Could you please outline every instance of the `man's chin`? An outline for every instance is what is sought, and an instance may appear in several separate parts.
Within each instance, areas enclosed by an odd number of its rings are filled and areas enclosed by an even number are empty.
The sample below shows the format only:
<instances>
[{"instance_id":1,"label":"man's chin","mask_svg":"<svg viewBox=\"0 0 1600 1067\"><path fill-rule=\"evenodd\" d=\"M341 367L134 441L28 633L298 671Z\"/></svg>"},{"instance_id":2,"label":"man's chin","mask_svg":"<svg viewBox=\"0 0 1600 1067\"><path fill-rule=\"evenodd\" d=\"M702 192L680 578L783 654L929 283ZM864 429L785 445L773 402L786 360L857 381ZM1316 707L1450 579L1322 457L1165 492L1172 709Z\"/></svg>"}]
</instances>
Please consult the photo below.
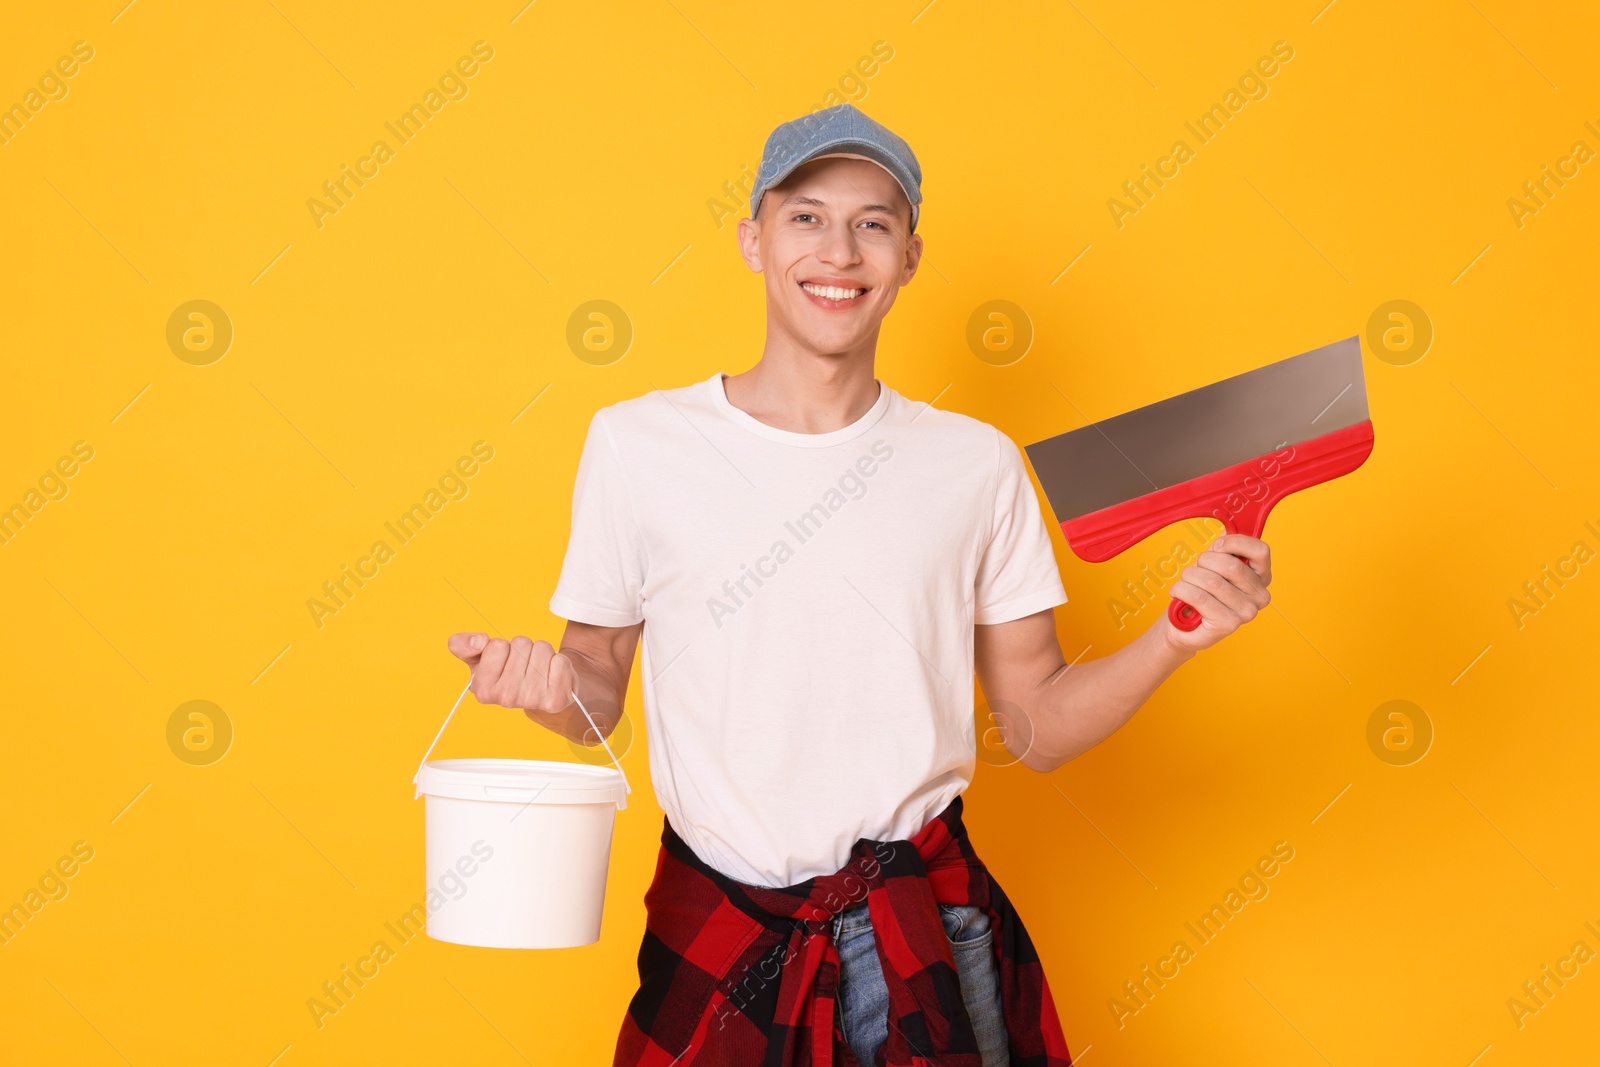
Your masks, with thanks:
<instances>
[{"instance_id":1,"label":"man's chin","mask_svg":"<svg viewBox=\"0 0 1600 1067\"><path fill-rule=\"evenodd\" d=\"M868 335L854 329L850 331L805 329L803 323L801 328L795 331L795 338L808 349L822 355L844 355L857 351L866 344Z\"/></svg>"}]
</instances>

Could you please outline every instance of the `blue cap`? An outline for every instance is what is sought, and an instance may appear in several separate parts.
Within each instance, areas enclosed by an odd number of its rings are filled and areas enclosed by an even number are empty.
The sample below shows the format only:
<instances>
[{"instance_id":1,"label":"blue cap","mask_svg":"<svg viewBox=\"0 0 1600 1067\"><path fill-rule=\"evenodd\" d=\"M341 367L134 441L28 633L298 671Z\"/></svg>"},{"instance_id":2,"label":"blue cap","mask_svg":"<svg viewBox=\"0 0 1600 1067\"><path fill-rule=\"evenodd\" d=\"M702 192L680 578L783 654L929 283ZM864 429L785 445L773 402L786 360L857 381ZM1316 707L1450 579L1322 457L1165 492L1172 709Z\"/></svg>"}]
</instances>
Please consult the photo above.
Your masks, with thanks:
<instances>
[{"instance_id":1,"label":"blue cap","mask_svg":"<svg viewBox=\"0 0 1600 1067\"><path fill-rule=\"evenodd\" d=\"M756 216L762 194L806 162L820 156L839 154L855 154L863 156L887 170L901 186L911 206L911 232L915 232L919 216L921 170L916 158L907 142L847 102L782 123L773 130L767 139L750 199L751 218Z\"/></svg>"}]
</instances>

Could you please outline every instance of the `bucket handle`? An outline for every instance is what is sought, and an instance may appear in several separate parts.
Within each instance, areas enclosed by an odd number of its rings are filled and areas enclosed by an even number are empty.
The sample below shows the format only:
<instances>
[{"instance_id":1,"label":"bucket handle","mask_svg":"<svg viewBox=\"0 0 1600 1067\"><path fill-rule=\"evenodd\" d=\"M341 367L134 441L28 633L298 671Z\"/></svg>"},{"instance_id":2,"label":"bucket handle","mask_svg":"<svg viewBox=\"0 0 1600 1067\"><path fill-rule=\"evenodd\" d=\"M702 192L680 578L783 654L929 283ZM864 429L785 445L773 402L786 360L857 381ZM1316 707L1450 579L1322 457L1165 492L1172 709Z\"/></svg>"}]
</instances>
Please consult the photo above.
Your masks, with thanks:
<instances>
[{"instance_id":1,"label":"bucket handle","mask_svg":"<svg viewBox=\"0 0 1600 1067\"><path fill-rule=\"evenodd\" d=\"M619 761L607 742L603 733L599 731L592 717L573 689L571 693L572 698L578 705L589 725L599 738L607 754L622 777L626 796L631 793L631 787ZM424 756L413 779L413 784L417 783L421 771L463 699L471 687L475 676L469 676L469 681L459 695ZM619 809L626 808L626 800L618 804Z\"/></svg>"}]
</instances>

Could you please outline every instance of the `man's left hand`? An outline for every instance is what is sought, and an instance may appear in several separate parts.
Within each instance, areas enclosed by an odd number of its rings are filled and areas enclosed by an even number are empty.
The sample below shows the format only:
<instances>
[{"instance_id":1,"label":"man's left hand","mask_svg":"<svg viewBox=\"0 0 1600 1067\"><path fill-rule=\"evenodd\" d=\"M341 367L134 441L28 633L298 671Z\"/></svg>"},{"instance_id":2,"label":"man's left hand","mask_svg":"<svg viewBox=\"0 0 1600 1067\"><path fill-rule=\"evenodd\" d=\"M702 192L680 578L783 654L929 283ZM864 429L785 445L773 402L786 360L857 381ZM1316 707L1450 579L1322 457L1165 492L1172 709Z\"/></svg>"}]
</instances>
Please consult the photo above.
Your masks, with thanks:
<instances>
[{"instance_id":1,"label":"man's left hand","mask_svg":"<svg viewBox=\"0 0 1600 1067\"><path fill-rule=\"evenodd\" d=\"M1209 647L1255 617L1271 600L1266 586L1271 582L1271 559L1269 546L1259 539L1237 533L1228 533L1221 536L1190 565L1185 567L1168 591L1172 597L1182 600L1199 612L1202 618L1201 624L1189 632L1176 629L1164 613L1160 621L1169 646L1187 654Z\"/></svg>"}]
</instances>

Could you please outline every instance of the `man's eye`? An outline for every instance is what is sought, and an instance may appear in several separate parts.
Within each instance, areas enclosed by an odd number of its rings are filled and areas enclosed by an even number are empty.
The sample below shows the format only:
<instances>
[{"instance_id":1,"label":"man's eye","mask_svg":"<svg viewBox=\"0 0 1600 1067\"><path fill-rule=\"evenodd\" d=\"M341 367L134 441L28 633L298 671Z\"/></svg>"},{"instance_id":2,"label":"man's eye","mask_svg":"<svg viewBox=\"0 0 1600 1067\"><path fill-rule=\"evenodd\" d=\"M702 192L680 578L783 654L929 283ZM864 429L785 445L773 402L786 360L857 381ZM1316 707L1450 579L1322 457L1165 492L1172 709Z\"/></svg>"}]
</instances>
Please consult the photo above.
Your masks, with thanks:
<instances>
[{"instance_id":1,"label":"man's eye","mask_svg":"<svg viewBox=\"0 0 1600 1067\"><path fill-rule=\"evenodd\" d=\"M888 230L882 223L875 220L868 220L868 224L877 226L881 229Z\"/></svg>"},{"instance_id":2,"label":"man's eye","mask_svg":"<svg viewBox=\"0 0 1600 1067\"><path fill-rule=\"evenodd\" d=\"M813 219L816 217L807 213L798 213L794 218L795 220L808 219Z\"/></svg>"}]
</instances>

